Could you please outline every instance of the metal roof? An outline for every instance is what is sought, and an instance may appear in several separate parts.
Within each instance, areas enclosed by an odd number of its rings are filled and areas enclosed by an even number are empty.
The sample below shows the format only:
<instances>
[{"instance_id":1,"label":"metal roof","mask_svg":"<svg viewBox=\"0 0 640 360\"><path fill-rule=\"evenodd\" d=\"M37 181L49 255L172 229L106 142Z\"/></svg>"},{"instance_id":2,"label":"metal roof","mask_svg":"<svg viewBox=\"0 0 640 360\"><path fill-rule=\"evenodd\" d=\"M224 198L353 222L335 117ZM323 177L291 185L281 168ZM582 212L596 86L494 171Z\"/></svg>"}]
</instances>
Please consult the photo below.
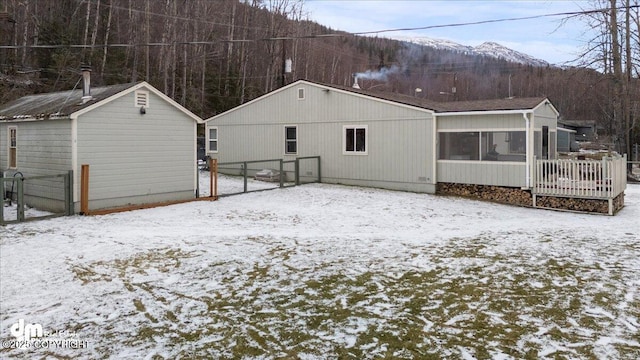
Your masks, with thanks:
<instances>
[{"instance_id":1,"label":"metal roof","mask_svg":"<svg viewBox=\"0 0 640 360\"><path fill-rule=\"evenodd\" d=\"M129 83L100 87L91 88L91 99L83 104L82 99L82 89L75 89L66 91L29 95L4 104L0 105L0 120L39 119L68 117L69 115L110 97L135 85L135 83Z\"/></svg>"}]
</instances>

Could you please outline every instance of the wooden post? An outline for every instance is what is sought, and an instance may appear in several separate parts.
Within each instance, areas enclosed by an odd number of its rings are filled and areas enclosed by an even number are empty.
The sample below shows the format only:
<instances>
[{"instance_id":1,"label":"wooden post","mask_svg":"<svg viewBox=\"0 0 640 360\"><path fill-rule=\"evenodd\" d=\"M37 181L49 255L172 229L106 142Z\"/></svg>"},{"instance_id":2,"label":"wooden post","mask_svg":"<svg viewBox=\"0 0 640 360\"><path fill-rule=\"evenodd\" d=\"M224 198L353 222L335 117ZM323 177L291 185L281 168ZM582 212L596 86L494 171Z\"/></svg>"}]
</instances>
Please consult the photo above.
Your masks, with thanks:
<instances>
[{"instance_id":1,"label":"wooden post","mask_svg":"<svg viewBox=\"0 0 640 360\"><path fill-rule=\"evenodd\" d=\"M210 158L209 168L210 170L210 196L217 200L218 196L217 188L218 170L217 159Z\"/></svg>"},{"instance_id":2,"label":"wooden post","mask_svg":"<svg viewBox=\"0 0 640 360\"><path fill-rule=\"evenodd\" d=\"M81 189L80 210L81 214L86 215L90 214L89 213L88 203L89 199L89 165L83 164L81 167Z\"/></svg>"}]
</instances>

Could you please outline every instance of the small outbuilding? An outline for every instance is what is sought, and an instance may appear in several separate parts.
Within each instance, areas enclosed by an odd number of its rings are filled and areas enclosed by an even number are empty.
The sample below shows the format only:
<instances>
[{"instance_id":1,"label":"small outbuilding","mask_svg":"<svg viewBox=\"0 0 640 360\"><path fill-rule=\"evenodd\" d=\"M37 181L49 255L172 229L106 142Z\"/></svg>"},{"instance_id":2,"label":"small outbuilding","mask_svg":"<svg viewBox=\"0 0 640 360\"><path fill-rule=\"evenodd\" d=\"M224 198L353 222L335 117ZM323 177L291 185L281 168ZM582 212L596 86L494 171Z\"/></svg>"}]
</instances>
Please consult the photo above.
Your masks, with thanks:
<instances>
[{"instance_id":1,"label":"small outbuilding","mask_svg":"<svg viewBox=\"0 0 640 360\"><path fill-rule=\"evenodd\" d=\"M521 98L460 102L438 103L405 95L373 92L300 80L206 120L206 153L220 162L229 162L281 158L292 160L298 157L321 156L322 182L432 193L443 183L485 185L527 189L533 187L532 172L536 159L555 159L558 112L547 98ZM313 175L310 171L303 175Z\"/></svg>"},{"instance_id":2,"label":"small outbuilding","mask_svg":"<svg viewBox=\"0 0 640 360\"><path fill-rule=\"evenodd\" d=\"M88 211L145 204L188 200L196 197L197 185L197 124L203 122L200 118L146 82L90 88L90 70L84 69L81 88L67 91L26 96L6 104L0 105L0 169L5 178L19 174L26 179L43 179L39 181L26 182L24 197L28 205L52 211L63 211L65 204L62 185L48 180L43 177L72 171L72 205L75 212L80 212L81 184L81 165L89 165Z\"/></svg>"}]
</instances>

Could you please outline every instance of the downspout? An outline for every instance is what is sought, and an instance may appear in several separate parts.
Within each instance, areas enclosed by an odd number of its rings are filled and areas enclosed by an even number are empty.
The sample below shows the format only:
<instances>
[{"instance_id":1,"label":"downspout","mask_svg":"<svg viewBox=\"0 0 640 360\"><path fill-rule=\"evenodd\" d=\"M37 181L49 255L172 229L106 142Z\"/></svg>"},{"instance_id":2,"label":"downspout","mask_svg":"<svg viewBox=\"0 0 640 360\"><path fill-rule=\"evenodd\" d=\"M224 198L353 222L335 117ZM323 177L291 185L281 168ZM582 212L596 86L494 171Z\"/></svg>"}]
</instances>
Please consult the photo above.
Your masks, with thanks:
<instances>
[{"instance_id":1,"label":"downspout","mask_svg":"<svg viewBox=\"0 0 640 360\"><path fill-rule=\"evenodd\" d=\"M435 190L434 193L437 193L438 182L437 179L438 178L437 169L438 153L437 155L438 144L437 119L437 117L434 111L433 115L432 130L433 134L432 147L432 154L433 159L432 168L432 182L435 186Z\"/></svg>"},{"instance_id":2,"label":"downspout","mask_svg":"<svg viewBox=\"0 0 640 360\"><path fill-rule=\"evenodd\" d=\"M71 125L71 157L73 176L74 177L73 181L72 202L71 206L75 214L75 203L79 201L79 187L78 185L80 182L78 162L78 146L77 142L78 128L78 115L72 113L70 117Z\"/></svg>"},{"instance_id":3,"label":"downspout","mask_svg":"<svg viewBox=\"0 0 640 360\"><path fill-rule=\"evenodd\" d=\"M527 188L531 188L531 173L532 153L530 150L530 142L531 144L530 135L531 131L530 130L530 119L525 111L522 114L525 121L525 131L526 165L526 171L525 175L526 185Z\"/></svg>"}]
</instances>

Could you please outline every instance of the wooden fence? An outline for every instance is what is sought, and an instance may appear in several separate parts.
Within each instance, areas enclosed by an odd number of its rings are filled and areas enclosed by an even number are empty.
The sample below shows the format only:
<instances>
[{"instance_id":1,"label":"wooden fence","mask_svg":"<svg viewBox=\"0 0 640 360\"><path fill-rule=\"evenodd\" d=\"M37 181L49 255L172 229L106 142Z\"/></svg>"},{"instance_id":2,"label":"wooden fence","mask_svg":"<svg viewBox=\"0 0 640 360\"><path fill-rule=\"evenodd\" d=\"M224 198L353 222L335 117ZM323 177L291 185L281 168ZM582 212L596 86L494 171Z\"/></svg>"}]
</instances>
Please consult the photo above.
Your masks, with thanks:
<instances>
[{"instance_id":1,"label":"wooden fence","mask_svg":"<svg viewBox=\"0 0 640 360\"><path fill-rule=\"evenodd\" d=\"M626 189L627 171L627 161L626 156L620 157L606 157L601 160L573 160L569 159L549 160L536 160L533 173L533 194L537 195L594 199L614 199Z\"/></svg>"}]
</instances>

